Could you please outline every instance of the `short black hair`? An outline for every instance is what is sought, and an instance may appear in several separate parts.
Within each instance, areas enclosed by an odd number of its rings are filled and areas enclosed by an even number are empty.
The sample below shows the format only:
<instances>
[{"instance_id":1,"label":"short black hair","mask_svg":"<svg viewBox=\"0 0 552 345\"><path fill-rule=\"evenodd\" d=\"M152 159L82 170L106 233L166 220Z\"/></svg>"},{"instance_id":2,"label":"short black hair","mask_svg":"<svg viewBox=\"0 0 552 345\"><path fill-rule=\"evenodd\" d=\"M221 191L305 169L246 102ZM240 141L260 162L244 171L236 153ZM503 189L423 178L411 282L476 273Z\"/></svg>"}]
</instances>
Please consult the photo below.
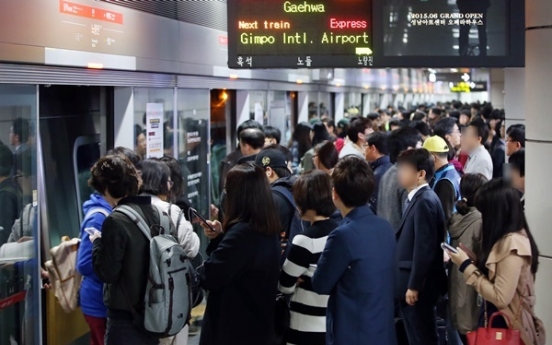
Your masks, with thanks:
<instances>
[{"instance_id":1,"label":"short black hair","mask_svg":"<svg viewBox=\"0 0 552 345\"><path fill-rule=\"evenodd\" d=\"M417 130L421 135L426 137L430 135L431 133L430 129L428 124L422 121L414 121L410 123L409 126Z\"/></svg>"},{"instance_id":2,"label":"short black hair","mask_svg":"<svg viewBox=\"0 0 552 345\"><path fill-rule=\"evenodd\" d=\"M421 121L427 117L427 116L424 112L420 111L416 111L413 115L412 117L412 121Z\"/></svg>"},{"instance_id":3,"label":"short black hair","mask_svg":"<svg viewBox=\"0 0 552 345\"><path fill-rule=\"evenodd\" d=\"M490 114L490 115L489 119L498 120L502 120L505 118L505 114L503 110L498 109L494 109Z\"/></svg>"},{"instance_id":4,"label":"short black hair","mask_svg":"<svg viewBox=\"0 0 552 345\"><path fill-rule=\"evenodd\" d=\"M246 120L238 126L236 133L239 139L241 132L247 129L252 129L250 128L258 129L262 131L264 130L264 129L263 125L258 122L254 120Z\"/></svg>"},{"instance_id":5,"label":"short black hair","mask_svg":"<svg viewBox=\"0 0 552 345\"><path fill-rule=\"evenodd\" d=\"M482 138L481 139L481 143L483 146L487 140L489 133L489 127L486 122L482 119L481 118L477 118L470 122L468 126L473 127L476 129L478 137Z\"/></svg>"},{"instance_id":6,"label":"short black hair","mask_svg":"<svg viewBox=\"0 0 552 345\"><path fill-rule=\"evenodd\" d=\"M510 141L519 142L521 146L521 147L525 147L525 130L519 127L510 127L507 132L507 136L512 140Z\"/></svg>"},{"instance_id":7,"label":"short black hair","mask_svg":"<svg viewBox=\"0 0 552 345\"><path fill-rule=\"evenodd\" d=\"M171 175L171 180L173 181L173 185L171 191L171 200L174 202L181 197L184 192L184 180L182 174L182 170L180 165L177 159L171 156L164 155L160 160L162 162L166 164L169 168Z\"/></svg>"},{"instance_id":8,"label":"short black hair","mask_svg":"<svg viewBox=\"0 0 552 345\"><path fill-rule=\"evenodd\" d=\"M481 116L485 118L485 119L489 119L491 115L492 111L493 113L493 108L492 104L488 103L486 103L481 110Z\"/></svg>"},{"instance_id":9,"label":"short black hair","mask_svg":"<svg viewBox=\"0 0 552 345\"><path fill-rule=\"evenodd\" d=\"M457 120L460 118L460 112L456 110L453 110L449 112L449 117L452 118L453 118Z\"/></svg>"},{"instance_id":10,"label":"short black hair","mask_svg":"<svg viewBox=\"0 0 552 345\"><path fill-rule=\"evenodd\" d=\"M401 152L409 148L415 148L418 142L421 142L421 137L419 133L416 129L409 127L403 127L391 132L387 140L388 149L391 163L395 163L398 157Z\"/></svg>"},{"instance_id":11,"label":"short black hair","mask_svg":"<svg viewBox=\"0 0 552 345\"><path fill-rule=\"evenodd\" d=\"M143 183L141 187L141 192L157 196L162 195L170 196L170 192L168 186L168 182L171 175L171 171L167 164L157 159L147 159L142 162L141 176Z\"/></svg>"},{"instance_id":12,"label":"short black hair","mask_svg":"<svg viewBox=\"0 0 552 345\"><path fill-rule=\"evenodd\" d=\"M8 146L5 145L0 143L0 176L3 177L9 177L12 171L14 161L13 154L11 150Z\"/></svg>"},{"instance_id":13,"label":"short black hair","mask_svg":"<svg viewBox=\"0 0 552 345\"><path fill-rule=\"evenodd\" d=\"M379 113L368 113L366 117L372 121L377 121L381 117Z\"/></svg>"},{"instance_id":14,"label":"short black hair","mask_svg":"<svg viewBox=\"0 0 552 345\"><path fill-rule=\"evenodd\" d=\"M369 146L375 146L378 152L383 155L389 155L389 151L387 143L388 137L387 133L381 132L374 132L369 135L366 141Z\"/></svg>"},{"instance_id":15,"label":"short black hair","mask_svg":"<svg viewBox=\"0 0 552 345\"><path fill-rule=\"evenodd\" d=\"M443 113L442 109L438 108L432 108L431 111L435 116L440 117Z\"/></svg>"},{"instance_id":16,"label":"short black hair","mask_svg":"<svg viewBox=\"0 0 552 345\"><path fill-rule=\"evenodd\" d=\"M129 159L131 163L135 166L136 169L140 169L141 158L140 157L135 151L125 147L115 147L115 148L108 151L106 155L116 155L125 157Z\"/></svg>"},{"instance_id":17,"label":"short black hair","mask_svg":"<svg viewBox=\"0 0 552 345\"><path fill-rule=\"evenodd\" d=\"M372 127L372 121L366 118L359 117L352 121L349 128L347 132L347 134L350 140L354 143L355 143L359 140L358 133L364 133L366 129Z\"/></svg>"},{"instance_id":18,"label":"short black hair","mask_svg":"<svg viewBox=\"0 0 552 345\"><path fill-rule=\"evenodd\" d=\"M350 155L343 158L337 163L331 176L335 191L345 206L350 207L360 207L368 204L369 199L373 192L375 187L375 181L373 172L366 160L360 158L355 156Z\"/></svg>"},{"instance_id":19,"label":"short black hair","mask_svg":"<svg viewBox=\"0 0 552 345\"><path fill-rule=\"evenodd\" d=\"M321 119L322 123L326 124L326 126L330 127L335 128L335 123L333 119L328 117Z\"/></svg>"},{"instance_id":20,"label":"short black hair","mask_svg":"<svg viewBox=\"0 0 552 345\"><path fill-rule=\"evenodd\" d=\"M259 149L263 148L265 140L265 136L262 130L255 128L248 128L250 129L243 130L240 134L239 138L241 142L250 146L254 149Z\"/></svg>"},{"instance_id":21,"label":"short black hair","mask_svg":"<svg viewBox=\"0 0 552 345\"><path fill-rule=\"evenodd\" d=\"M519 150L514 153L509 157L508 162L512 169L514 169L518 170L521 177L525 177L525 151L526 150L523 149Z\"/></svg>"},{"instance_id":22,"label":"short black hair","mask_svg":"<svg viewBox=\"0 0 552 345\"><path fill-rule=\"evenodd\" d=\"M433 157L429 151L423 148L416 149L410 149L402 152L397 159L397 163L400 165L404 164L409 165L413 167L418 171L425 171L426 174L425 179L427 182L431 181L435 173L434 161Z\"/></svg>"},{"instance_id":23,"label":"short black hair","mask_svg":"<svg viewBox=\"0 0 552 345\"><path fill-rule=\"evenodd\" d=\"M401 121L398 119L396 118L391 119L388 123L390 129L393 126L401 127Z\"/></svg>"},{"instance_id":24,"label":"short black hair","mask_svg":"<svg viewBox=\"0 0 552 345\"><path fill-rule=\"evenodd\" d=\"M335 211L335 206L332 199L332 189L330 176L324 172L319 170L313 170L299 177L293 185L293 196L297 206L304 215L309 210L315 211L316 215L330 217Z\"/></svg>"},{"instance_id":25,"label":"short black hair","mask_svg":"<svg viewBox=\"0 0 552 345\"><path fill-rule=\"evenodd\" d=\"M17 119L13 120L12 126L12 130L13 134L18 136L19 140L21 143L25 143L28 141L29 137L29 121L25 119L21 118L15 118Z\"/></svg>"},{"instance_id":26,"label":"short black hair","mask_svg":"<svg viewBox=\"0 0 552 345\"><path fill-rule=\"evenodd\" d=\"M335 146L332 142L327 141L319 144L314 148L314 152L318 155L318 159L319 163L323 165L326 169L330 169L334 168L337 163L339 159L339 155L337 150Z\"/></svg>"},{"instance_id":27,"label":"short black hair","mask_svg":"<svg viewBox=\"0 0 552 345\"><path fill-rule=\"evenodd\" d=\"M457 119L453 117L444 117L438 121L434 124L433 129L434 135L436 135L444 139L446 135L450 135L453 133L454 127L457 123Z\"/></svg>"},{"instance_id":28,"label":"short black hair","mask_svg":"<svg viewBox=\"0 0 552 345\"><path fill-rule=\"evenodd\" d=\"M271 138L275 139L277 144L280 144L281 138L281 132L278 128L271 126L265 126L264 128L264 132L265 138Z\"/></svg>"}]
</instances>

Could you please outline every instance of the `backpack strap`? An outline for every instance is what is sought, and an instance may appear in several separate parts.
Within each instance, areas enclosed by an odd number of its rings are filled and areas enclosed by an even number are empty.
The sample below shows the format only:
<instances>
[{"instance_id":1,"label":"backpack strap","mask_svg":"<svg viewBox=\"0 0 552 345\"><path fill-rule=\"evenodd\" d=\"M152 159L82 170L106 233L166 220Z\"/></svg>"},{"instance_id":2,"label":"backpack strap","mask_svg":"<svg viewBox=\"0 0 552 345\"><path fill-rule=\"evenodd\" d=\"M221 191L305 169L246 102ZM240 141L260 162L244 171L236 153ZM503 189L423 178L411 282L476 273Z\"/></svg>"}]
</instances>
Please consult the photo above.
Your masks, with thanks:
<instances>
[{"instance_id":1,"label":"backpack strap","mask_svg":"<svg viewBox=\"0 0 552 345\"><path fill-rule=\"evenodd\" d=\"M145 221L142 216L131 207L127 205L121 205L115 209L115 211L123 214L132 220L135 224L141 231L145 235L147 239L151 241L152 238L150 229Z\"/></svg>"},{"instance_id":2,"label":"backpack strap","mask_svg":"<svg viewBox=\"0 0 552 345\"><path fill-rule=\"evenodd\" d=\"M293 223L293 219L298 213L293 197L289 190L284 187L280 186L276 186L272 188L272 191L284 198L290 205L293 211L291 215L289 224L287 225L286 232L286 236L289 236L289 233L291 229L291 227Z\"/></svg>"},{"instance_id":3,"label":"backpack strap","mask_svg":"<svg viewBox=\"0 0 552 345\"><path fill-rule=\"evenodd\" d=\"M172 221L169 215L165 212L159 207L155 205L153 205L154 207L157 211L159 219L159 222L162 229L162 234L170 235L170 231L171 229L170 225Z\"/></svg>"}]
</instances>

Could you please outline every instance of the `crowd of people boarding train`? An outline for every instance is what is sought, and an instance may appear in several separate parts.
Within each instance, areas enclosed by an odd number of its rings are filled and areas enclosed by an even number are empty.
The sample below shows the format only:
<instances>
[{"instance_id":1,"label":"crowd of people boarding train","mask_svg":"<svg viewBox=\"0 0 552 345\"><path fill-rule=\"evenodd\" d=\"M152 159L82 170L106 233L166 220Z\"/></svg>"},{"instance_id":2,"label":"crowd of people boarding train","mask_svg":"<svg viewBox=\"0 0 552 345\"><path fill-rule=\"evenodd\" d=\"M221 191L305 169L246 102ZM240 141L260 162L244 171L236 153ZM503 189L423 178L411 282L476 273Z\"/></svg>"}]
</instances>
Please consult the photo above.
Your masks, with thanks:
<instances>
[{"instance_id":1,"label":"crowd of people boarding train","mask_svg":"<svg viewBox=\"0 0 552 345\"><path fill-rule=\"evenodd\" d=\"M289 145L281 145L282 136L278 129L249 120L238 126L239 146L221 161L219 175L220 202L210 220L199 222L208 241L206 260L197 268L200 286L206 291L206 307L200 335L200 345L364 345L368 344L409 345L468 344L467 333L487 326L518 329L524 345L544 345L544 330L534 311L536 301L534 288L539 252L524 215L525 126L519 125L505 126L504 112L489 105L450 103L408 110L388 108L368 115L334 121L328 116L297 124ZM89 184L96 191L85 204L77 268L85 277L80 290L80 305L91 330L91 345L158 344L187 344L188 328L169 338L145 331L138 318L144 311L144 294L148 279L150 243L133 220L115 209L128 206L144 218L154 236L160 234L158 209L171 216L172 224L168 230L190 259L199 254L200 240L186 212L181 211L184 183L178 162L173 158L143 159L131 149L115 148L93 166ZM289 311L289 319L275 306L283 300Z\"/></svg>"}]
</instances>

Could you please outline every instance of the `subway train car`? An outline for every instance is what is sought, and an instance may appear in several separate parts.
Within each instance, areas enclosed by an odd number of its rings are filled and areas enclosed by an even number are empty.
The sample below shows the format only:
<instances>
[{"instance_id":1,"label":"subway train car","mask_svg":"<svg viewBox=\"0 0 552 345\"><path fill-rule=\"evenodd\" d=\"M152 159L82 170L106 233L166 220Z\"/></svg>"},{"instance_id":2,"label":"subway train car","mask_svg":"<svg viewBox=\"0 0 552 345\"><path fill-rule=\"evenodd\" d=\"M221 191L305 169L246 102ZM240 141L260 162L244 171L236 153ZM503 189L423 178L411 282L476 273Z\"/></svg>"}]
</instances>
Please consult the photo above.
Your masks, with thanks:
<instances>
[{"instance_id":1,"label":"subway train car","mask_svg":"<svg viewBox=\"0 0 552 345\"><path fill-rule=\"evenodd\" d=\"M52 293L41 288L41 265L50 258L49 249L58 244L63 236L78 237L83 204L92 192L87 184L90 168L98 158L115 146L134 148L142 144L140 134L151 129L146 120L155 114L163 128L152 143L147 145L147 156L170 155L178 159L185 175L185 191L188 202L202 214L209 215L209 205L218 203L217 172L220 160L236 146L236 126L249 118L277 127L283 132L283 141L289 140L295 124L327 114L337 120L349 115L366 114L377 108L389 105L405 107L430 100L445 100L452 95L440 94L428 82L424 71L404 69L372 70L368 69L278 70L233 71L227 68L226 1L208 1L121 2L109 0L54 0L0 0L0 152L0 180L14 181L19 185L0 187L0 191L18 194L9 213L1 210L0 277L0 344L51 345L87 344L88 328L79 310L69 314L63 312ZM208 241L202 239L203 250Z\"/></svg>"}]
</instances>

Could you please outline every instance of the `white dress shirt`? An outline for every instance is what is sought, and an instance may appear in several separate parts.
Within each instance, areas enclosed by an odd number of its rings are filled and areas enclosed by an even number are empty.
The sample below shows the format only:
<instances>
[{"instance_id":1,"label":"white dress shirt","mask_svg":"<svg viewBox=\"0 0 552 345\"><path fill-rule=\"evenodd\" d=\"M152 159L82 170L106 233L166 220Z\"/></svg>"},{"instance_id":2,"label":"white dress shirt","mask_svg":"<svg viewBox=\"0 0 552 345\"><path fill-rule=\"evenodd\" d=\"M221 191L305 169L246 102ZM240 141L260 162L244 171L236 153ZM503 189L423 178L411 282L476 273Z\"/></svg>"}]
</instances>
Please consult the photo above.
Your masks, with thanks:
<instances>
[{"instance_id":1,"label":"white dress shirt","mask_svg":"<svg viewBox=\"0 0 552 345\"><path fill-rule=\"evenodd\" d=\"M409 202L413 200L412 199L419 190L429 185L430 184L426 183L421 185L409 192L408 196L408 200Z\"/></svg>"}]
</instances>

